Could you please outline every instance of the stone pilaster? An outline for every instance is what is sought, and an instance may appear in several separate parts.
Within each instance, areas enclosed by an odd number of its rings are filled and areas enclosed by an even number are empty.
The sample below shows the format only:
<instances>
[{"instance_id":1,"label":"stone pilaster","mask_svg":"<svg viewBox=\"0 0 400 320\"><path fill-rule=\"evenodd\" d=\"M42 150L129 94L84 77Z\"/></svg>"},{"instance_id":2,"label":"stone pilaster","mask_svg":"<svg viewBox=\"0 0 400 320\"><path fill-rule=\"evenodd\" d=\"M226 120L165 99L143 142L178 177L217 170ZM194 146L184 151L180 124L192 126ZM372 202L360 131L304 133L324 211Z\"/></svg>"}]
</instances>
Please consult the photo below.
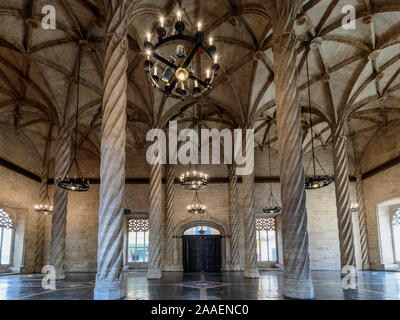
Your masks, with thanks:
<instances>
[{"instance_id":1,"label":"stone pilaster","mask_svg":"<svg viewBox=\"0 0 400 320\"><path fill-rule=\"evenodd\" d=\"M303 1L299 0L274 0L270 1L262 0L273 27L274 41L273 47L275 80L278 136L280 164L282 213L283 258L284 262L283 283L283 293L286 297L301 299L310 299L314 297L314 292L311 277L309 263L307 221L305 179L303 163L301 112L299 101L298 79L296 61L296 39L293 27L298 10Z\"/></svg>"},{"instance_id":2,"label":"stone pilaster","mask_svg":"<svg viewBox=\"0 0 400 320\"><path fill-rule=\"evenodd\" d=\"M253 174L244 176L242 177L243 201L244 218L245 246L245 271L244 276L247 278L259 278L259 273L257 265L257 254L256 231L255 227L256 223L255 219L255 206L254 173Z\"/></svg>"},{"instance_id":3,"label":"stone pilaster","mask_svg":"<svg viewBox=\"0 0 400 320\"><path fill-rule=\"evenodd\" d=\"M341 269L346 266L350 265L356 267L354 241L352 223L352 219L350 193L350 187L348 168L348 163L346 139L344 132L343 126L339 125L332 129L333 153L336 199L338 223L340 249Z\"/></svg>"},{"instance_id":4,"label":"stone pilaster","mask_svg":"<svg viewBox=\"0 0 400 320\"><path fill-rule=\"evenodd\" d=\"M363 187L362 175L358 173L356 181L356 189L358 208L359 227L360 231L360 239L362 259L362 270L368 270L370 269L368 241L367 226L365 207Z\"/></svg>"},{"instance_id":5,"label":"stone pilaster","mask_svg":"<svg viewBox=\"0 0 400 320\"><path fill-rule=\"evenodd\" d=\"M103 83L104 90L103 103L103 113L101 143L100 191L97 268L96 283L94 293L94 299L118 299L124 297L125 293L124 282L122 271L123 266L124 212L126 127L126 113L127 97L126 90L128 81L126 72L128 65L128 55L129 49L126 30L124 28L122 32L115 32L111 34L106 51L104 67L105 71Z\"/></svg>"},{"instance_id":6,"label":"stone pilaster","mask_svg":"<svg viewBox=\"0 0 400 320\"><path fill-rule=\"evenodd\" d=\"M231 235L230 239L231 243L230 266L230 270L234 271L238 271L241 269L240 264L240 243L239 245L240 237L240 218L240 214L238 206L238 198L237 200L238 192L238 178L235 174L235 166L231 165L229 168L229 200L230 222L230 231Z\"/></svg>"},{"instance_id":7,"label":"stone pilaster","mask_svg":"<svg viewBox=\"0 0 400 320\"><path fill-rule=\"evenodd\" d=\"M61 188L55 185L54 189L53 208L52 221L50 262L56 271L56 279L65 279L64 266L65 246L66 226L66 222L68 199L68 191ZM56 149L55 162L55 182L59 177L64 178L70 165L70 155L71 149L69 132L66 128L62 127L59 132L59 136Z\"/></svg>"},{"instance_id":8,"label":"stone pilaster","mask_svg":"<svg viewBox=\"0 0 400 320\"><path fill-rule=\"evenodd\" d=\"M153 164L151 167L150 177L149 194L149 246L148 269L147 279L157 279L161 278L161 225L162 213L161 209L162 191L162 164Z\"/></svg>"}]
</instances>

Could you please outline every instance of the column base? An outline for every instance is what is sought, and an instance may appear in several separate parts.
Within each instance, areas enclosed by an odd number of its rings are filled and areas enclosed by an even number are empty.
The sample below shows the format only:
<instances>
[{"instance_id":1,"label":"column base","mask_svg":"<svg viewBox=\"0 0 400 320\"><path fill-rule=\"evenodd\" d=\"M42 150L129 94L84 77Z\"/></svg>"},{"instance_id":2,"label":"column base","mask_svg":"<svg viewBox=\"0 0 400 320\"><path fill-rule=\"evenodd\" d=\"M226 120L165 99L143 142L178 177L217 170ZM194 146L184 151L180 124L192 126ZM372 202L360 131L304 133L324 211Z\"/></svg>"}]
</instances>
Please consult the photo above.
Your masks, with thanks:
<instances>
[{"instance_id":1,"label":"column base","mask_svg":"<svg viewBox=\"0 0 400 320\"><path fill-rule=\"evenodd\" d=\"M285 278L284 276L283 285L283 295L288 298L295 299L304 299L302 300L310 299L314 299L314 289L312 284L311 277L310 278L305 280L301 279L293 279Z\"/></svg>"},{"instance_id":2,"label":"column base","mask_svg":"<svg viewBox=\"0 0 400 320\"><path fill-rule=\"evenodd\" d=\"M242 269L240 265L230 265L229 268L226 269L226 271L242 271Z\"/></svg>"},{"instance_id":3,"label":"column base","mask_svg":"<svg viewBox=\"0 0 400 320\"><path fill-rule=\"evenodd\" d=\"M183 268L181 266L171 265L165 265L162 270L164 272L179 272L183 271Z\"/></svg>"},{"instance_id":4,"label":"column base","mask_svg":"<svg viewBox=\"0 0 400 320\"><path fill-rule=\"evenodd\" d=\"M111 281L107 281L97 280L96 278L96 282L94 292L94 299L97 300L117 300L122 299L125 295L125 287L124 283L120 280Z\"/></svg>"},{"instance_id":5,"label":"column base","mask_svg":"<svg viewBox=\"0 0 400 320\"><path fill-rule=\"evenodd\" d=\"M161 270L159 269L148 269L147 275L147 279L160 279L162 277L161 272Z\"/></svg>"},{"instance_id":6,"label":"column base","mask_svg":"<svg viewBox=\"0 0 400 320\"><path fill-rule=\"evenodd\" d=\"M253 268L246 268L244 273L244 277L247 278L252 279L252 278L254 279L259 278L259 271L257 267Z\"/></svg>"}]
</instances>

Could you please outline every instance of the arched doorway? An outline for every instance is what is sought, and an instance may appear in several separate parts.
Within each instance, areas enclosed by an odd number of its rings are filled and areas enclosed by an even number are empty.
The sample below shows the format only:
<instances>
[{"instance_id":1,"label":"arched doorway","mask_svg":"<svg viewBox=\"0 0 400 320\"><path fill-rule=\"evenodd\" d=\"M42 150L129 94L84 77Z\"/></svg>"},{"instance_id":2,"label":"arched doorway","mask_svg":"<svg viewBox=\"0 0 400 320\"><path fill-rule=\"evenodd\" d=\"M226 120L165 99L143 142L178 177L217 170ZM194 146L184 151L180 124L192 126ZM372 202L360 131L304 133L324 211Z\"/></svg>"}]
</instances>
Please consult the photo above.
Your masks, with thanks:
<instances>
[{"instance_id":1,"label":"arched doorway","mask_svg":"<svg viewBox=\"0 0 400 320\"><path fill-rule=\"evenodd\" d=\"M183 234L183 262L184 272L214 272L218 273L221 272L222 262L221 243L222 237L220 231L212 227L204 225L199 225L186 229Z\"/></svg>"}]
</instances>

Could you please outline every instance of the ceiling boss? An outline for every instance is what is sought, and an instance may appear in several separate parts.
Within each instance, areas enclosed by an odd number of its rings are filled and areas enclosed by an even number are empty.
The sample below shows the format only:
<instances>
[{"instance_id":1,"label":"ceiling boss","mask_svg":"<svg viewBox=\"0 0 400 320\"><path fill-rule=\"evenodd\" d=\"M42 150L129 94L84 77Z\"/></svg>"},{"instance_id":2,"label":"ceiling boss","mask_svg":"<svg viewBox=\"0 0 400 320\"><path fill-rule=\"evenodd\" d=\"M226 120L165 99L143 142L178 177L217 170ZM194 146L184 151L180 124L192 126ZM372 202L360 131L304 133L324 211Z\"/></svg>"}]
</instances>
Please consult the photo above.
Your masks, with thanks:
<instances>
[{"instance_id":1,"label":"ceiling boss","mask_svg":"<svg viewBox=\"0 0 400 320\"><path fill-rule=\"evenodd\" d=\"M205 34L202 30L202 23L198 22L195 28L189 17L185 14L188 20L190 29L194 32L185 32L185 24L183 20L183 15L186 11L182 9L180 2L179 8L171 26L167 29L165 17L160 17L159 25L156 30L157 38L157 43L153 44L154 41L151 33L147 33L144 45L146 59L144 65L154 87L162 91L165 95L179 99L195 98L212 89L211 85L220 67L218 60L217 50L212 37L205 40Z\"/></svg>"}]
</instances>

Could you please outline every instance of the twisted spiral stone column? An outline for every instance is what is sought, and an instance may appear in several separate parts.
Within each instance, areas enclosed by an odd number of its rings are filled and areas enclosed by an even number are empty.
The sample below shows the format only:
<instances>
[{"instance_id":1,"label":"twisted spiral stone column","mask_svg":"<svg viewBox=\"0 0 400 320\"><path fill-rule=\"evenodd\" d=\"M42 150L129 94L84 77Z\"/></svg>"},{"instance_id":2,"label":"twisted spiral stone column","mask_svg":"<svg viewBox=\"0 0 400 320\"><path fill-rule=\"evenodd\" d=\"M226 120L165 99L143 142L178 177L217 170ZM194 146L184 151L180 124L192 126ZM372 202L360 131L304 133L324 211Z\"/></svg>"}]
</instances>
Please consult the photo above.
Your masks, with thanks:
<instances>
[{"instance_id":1,"label":"twisted spiral stone column","mask_svg":"<svg viewBox=\"0 0 400 320\"><path fill-rule=\"evenodd\" d=\"M43 265L43 259L44 259L43 255L44 251L45 235L45 224L46 220L44 215L40 214L37 214L36 246L35 259L35 272L41 273ZM46 163L44 165L41 176L40 195L39 200L40 198L40 203L45 203L47 199L46 200L47 192L47 184L49 173L49 169Z\"/></svg>"},{"instance_id":2,"label":"twisted spiral stone column","mask_svg":"<svg viewBox=\"0 0 400 320\"><path fill-rule=\"evenodd\" d=\"M352 220L350 195L347 152L346 139L343 126L340 125L333 129L333 157L334 167L335 183L336 199L338 223L340 249L341 269L346 266L356 266L355 261L355 252L353 235Z\"/></svg>"},{"instance_id":3,"label":"twisted spiral stone column","mask_svg":"<svg viewBox=\"0 0 400 320\"><path fill-rule=\"evenodd\" d=\"M358 208L359 227L360 231L361 255L362 253L362 266L363 270L370 270L369 256L367 226L365 207L364 199L363 186L362 177L360 173L356 179L356 189Z\"/></svg>"},{"instance_id":4,"label":"twisted spiral stone column","mask_svg":"<svg viewBox=\"0 0 400 320\"><path fill-rule=\"evenodd\" d=\"M56 269L56 279L65 279L64 266L65 246L66 226L66 222L68 199L68 191L61 188L55 185L54 190L52 222L51 237L51 246L50 259L51 265ZM55 157L55 182L59 177L63 178L67 173L70 163L70 155L71 149L69 131L63 127L62 127L59 134L61 135L58 140L57 147L57 153Z\"/></svg>"},{"instance_id":5,"label":"twisted spiral stone column","mask_svg":"<svg viewBox=\"0 0 400 320\"><path fill-rule=\"evenodd\" d=\"M247 278L259 278L259 273L257 265L257 251L256 232L255 208L254 177L254 173L250 175L246 175L242 177L243 196L244 218L245 244L245 271L244 276Z\"/></svg>"},{"instance_id":6,"label":"twisted spiral stone column","mask_svg":"<svg viewBox=\"0 0 400 320\"><path fill-rule=\"evenodd\" d=\"M231 258L230 269L234 271L238 271L241 269L240 264L239 246L240 230L240 213L238 207L237 199L238 189L238 178L235 174L236 167L232 164L229 168L229 201L230 209L231 239Z\"/></svg>"},{"instance_id":7,"label":"twisted spiral stone column","mask_svg":"<svg viewBox=\"0 0 400 320\"><path fill-rule=\"evenodd\" d=\"M149 247L148 270L147 279L157 279L161 278L161 217L162 213L161 212L162 168L162 164L152 164L151 166L149 192Z\"/></svg>"},{"instance_id":8,"label":"twisted spiral stone column","mask_svg":"<svg viewBox=\"0 0 400 320\"><path fill-rule=\"evenodd\" d=\"M127 86L128 48L128 42L126 33L120 35L114 32L108 44L105 57L105 63L103 107L102 134L101 143L100 192L97 269L96 282L94 293L94 299L119 299L125 295L124 283L122 275L123 260L124 204L125 178L126 117L127 96L126 91Z\"/></svg>"},{"instance_id":9,"label":"twisted spiral stone column","mask_svg":"<svg viewBox=\"0 0 400 320\"><path fill-rule=\"evenodd\" d=\"M284 263L283 282L283 293L286 297L301 299L310 299L314 297L314 292L311 277L309 263L307 221L305 179L303 164L301 114L299 103L298 79L296 63L296 39L293 28L296 15L301 1L277 0L273 1L262 1L271 20L274 34L274 44L273 49L276 95L277 119L280 165L282 210L283 258Z\"/></svg>"},{"instance_id":10,"label":"twisted spiral stone column","mask_svg":"<svg viewBox=\"0 0 400 320\"><path fill-rule=\"evenodd\" d=\"M175 225L174 218L174 187L175 177L174 175L175 171L173 165L168 165L166 175L166 237L166 245L165 254L166 262L164 268L165 271L176 271L177 267L175 264L175 256L174 237L173 239Z\"/></svg>"}]
</instances>

